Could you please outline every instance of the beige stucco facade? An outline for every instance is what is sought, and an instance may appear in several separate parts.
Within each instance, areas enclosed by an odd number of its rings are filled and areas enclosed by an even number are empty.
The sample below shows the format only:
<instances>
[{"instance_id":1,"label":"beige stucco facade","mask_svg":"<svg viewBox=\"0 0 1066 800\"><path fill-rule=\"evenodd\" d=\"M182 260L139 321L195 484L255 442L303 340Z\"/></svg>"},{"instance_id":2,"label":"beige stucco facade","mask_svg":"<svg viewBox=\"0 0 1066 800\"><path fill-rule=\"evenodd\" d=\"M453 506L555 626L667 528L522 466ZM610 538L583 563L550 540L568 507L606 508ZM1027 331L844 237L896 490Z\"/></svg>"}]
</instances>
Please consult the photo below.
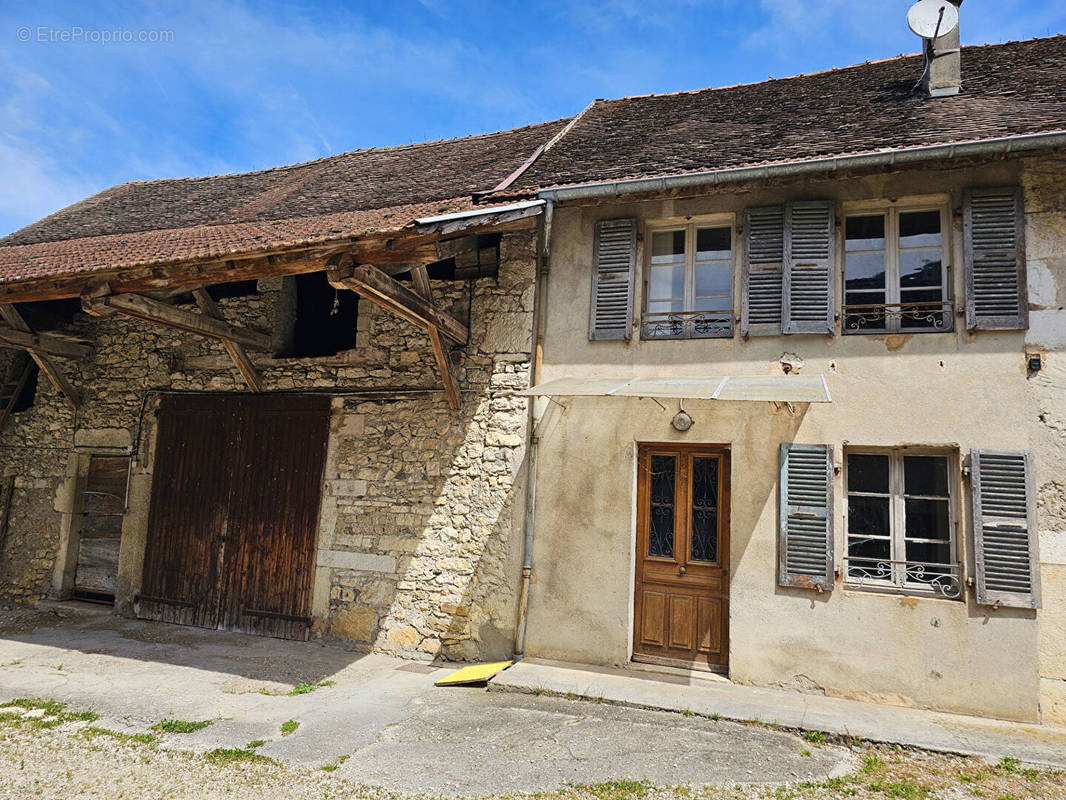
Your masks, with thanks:
<instances>
[{"instance_id":1,"label":"beige stucco facade","mask_svg":"<svg viewBox=\"0 0 1066 800\"><path fill-rule=\"evenodd\" d=\"M541 402L535 538L527 647L530 656L600 664L627 664L632 654L636 510L636 453L641 441L727 444L731 453L729 676L735 681L1023 720L1066 721L1066 546L1066 311L1066 160L1049 156L982 164L719 188L712 194L687 198L560 204L554 207L541 382L560 377L708 376L782 374L782 358L801 364L800 374L824 374L833 403L777 405L766 402L684 401L695 425L682 434L670 426L679 401L621 397L560 397ZM965 187L1023 185L1030 301L1030 330L969 333L957 314L953 332L841 336L807 335L655 341L588 341L594 226L596 220L636 216L641 223L723 213L740 225L746 208L804 199L835 199L838 218L853 203L923 197L948 209L950 282L957 310L963 305L961 192ZM953 476L963 577L975 576L969 486L962 469L972 448L1034 450L1042 553L1043 609L1039 611L979 607L970 587L959 601L883 594L843 586L839 573L832 592L780 588L777 581L778 448L781 442L829 444L838 468L846 446L919 446L948 448L957 455ZM841 470L833 485L836 565L844 556L842 521L846 502ZM740 236L734 236L734 308L739 312ZM1027 348L1043 353L1043 370L1027 371ZM643 307L639 274L634 309Z\"/></svg>"}]
</instances>

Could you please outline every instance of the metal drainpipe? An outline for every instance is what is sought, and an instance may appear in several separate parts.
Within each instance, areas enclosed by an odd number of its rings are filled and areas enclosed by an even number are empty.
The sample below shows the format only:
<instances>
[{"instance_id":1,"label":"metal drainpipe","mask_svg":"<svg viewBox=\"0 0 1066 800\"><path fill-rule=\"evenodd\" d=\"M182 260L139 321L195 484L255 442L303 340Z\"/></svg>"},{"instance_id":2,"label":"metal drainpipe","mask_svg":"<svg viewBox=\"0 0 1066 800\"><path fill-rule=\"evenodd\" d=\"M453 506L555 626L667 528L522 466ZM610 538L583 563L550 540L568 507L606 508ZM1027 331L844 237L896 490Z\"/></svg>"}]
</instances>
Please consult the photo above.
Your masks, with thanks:
<instances>
[{"instance_id":1,"label":"metal drainpipe","mask_svg":"<svg viewBox=\"0 0 1066 800\"><path fill-rule=\"evenodd\" d=\"M519 659L524 655L528 613L529 592L531 583L535 516L537 463L539 440L538 427L540 419L536 411L536 397L530 397L527 423L529 433L525 504L523 560L514 648L515 659ZM548 199L543 218L538 256L536 286L534 298L534 330L532 340L533 350L530 371L530 385L535 386L540 376L550 257L550 243L553 203Z\"/></svg>"}]
</instances>

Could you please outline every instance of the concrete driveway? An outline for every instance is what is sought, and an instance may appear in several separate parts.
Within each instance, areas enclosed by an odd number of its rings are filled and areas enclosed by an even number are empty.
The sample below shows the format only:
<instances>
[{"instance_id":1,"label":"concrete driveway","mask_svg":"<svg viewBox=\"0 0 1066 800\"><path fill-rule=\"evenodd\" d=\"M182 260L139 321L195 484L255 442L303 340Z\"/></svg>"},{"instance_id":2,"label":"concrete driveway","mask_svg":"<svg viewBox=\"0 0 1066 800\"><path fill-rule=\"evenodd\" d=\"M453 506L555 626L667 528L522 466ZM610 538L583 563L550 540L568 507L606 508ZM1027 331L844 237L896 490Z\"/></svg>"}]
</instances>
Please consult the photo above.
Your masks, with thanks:
<instances>
[{"instance_id":1,"label":"concrete driveway","mask_svg":"<svg viewBox=\"0 0 1066 800\"><path fill-rule=\"evenodd\" d=\"M463 795L549 790L571 783L591 783L620 778L647 779L657 785L771 783L824 779L855 768L850 750L830 746L812 747L795 735L756 726L530 694L489 693L482 687L435 688L432 682L450 669L341 650L313 643L299 643L123 619L108 614L64 607L61 611L0 611L0 704L14 697L42 697L101 714L96 725L127 732L144 732L163 719L213 720L212 724L192 734L165 734L165 747L200 752L268 740L256 751L287 764L313 767L342 761L337 774L360 783L400 792ZM328 683L306 694L287 694L299 683ZM291 719L300 725L283 737L280 726Z\"/></svg>"}]
</instances>

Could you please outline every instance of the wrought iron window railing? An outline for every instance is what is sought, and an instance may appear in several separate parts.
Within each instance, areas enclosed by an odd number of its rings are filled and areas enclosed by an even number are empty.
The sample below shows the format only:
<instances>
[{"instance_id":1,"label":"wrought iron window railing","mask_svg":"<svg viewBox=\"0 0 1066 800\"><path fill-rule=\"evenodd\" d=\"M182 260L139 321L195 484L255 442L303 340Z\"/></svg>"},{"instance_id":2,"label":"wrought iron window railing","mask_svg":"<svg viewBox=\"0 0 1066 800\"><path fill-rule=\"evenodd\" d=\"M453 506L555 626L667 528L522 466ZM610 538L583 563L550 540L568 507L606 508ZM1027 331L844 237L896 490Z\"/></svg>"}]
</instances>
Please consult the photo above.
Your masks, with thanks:
<instances>
[{"instance_id":1,"label":"wrought iron window railing","mask_svg":"<svg viewBox=\"0 0 1066 800\"><path fill-rule=\"evenodd\" d=\"M844 581L847 586L881 589L909 594L925 594L948 599L960 599L962 595L961 565L912 561L899 561L875 558L846 557L844 561Z\"/></svg>"},{"instance_id":2,"label":"wrought iron window railing","mask_svg":"<svg viewBox=\"0 0 1066 800\"><path fill-rule=\"evenodd\" d=\"M842 306L843 332L849 334L896 332L918 332L922 331L947 332L952 330L953 316L953 306L950 300L924 301L872 304L846 304Z\"/></svg>"},{"instance_id":3,"label":"wrought iron window railing","mask_svg":"<svg viewBox=\"0 0 1066 800\"><path fill-rule=\"evenodd\" d=\"M732 336L733 328L733 312L656 312L644 314L642 322L642 339L715 338L727 338Z\"/></svg>"}]
</instances>

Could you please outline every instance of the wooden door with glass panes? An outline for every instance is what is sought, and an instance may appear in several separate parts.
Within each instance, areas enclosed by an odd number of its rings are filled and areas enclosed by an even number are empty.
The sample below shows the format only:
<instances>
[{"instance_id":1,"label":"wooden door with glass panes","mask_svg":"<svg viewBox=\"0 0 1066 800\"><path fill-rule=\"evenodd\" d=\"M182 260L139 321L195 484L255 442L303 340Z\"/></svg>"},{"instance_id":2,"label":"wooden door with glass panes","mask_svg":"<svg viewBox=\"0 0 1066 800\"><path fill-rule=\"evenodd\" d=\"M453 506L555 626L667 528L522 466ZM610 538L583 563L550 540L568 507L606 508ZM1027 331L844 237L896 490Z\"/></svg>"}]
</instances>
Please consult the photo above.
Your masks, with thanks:
<instances>
[{"instance_id":1,"label":"wooden door with glass panes","mask_svg":"<svg viewBox=\"0 0 1066 800\"><path fill-rule=\"evenodd\" d=\"M634 660L681 665L692 668L725 671L728 663L729 524L729 454L725 448L705 445L694 446L670 445L641 445L638 458L638 528L635 579Z\"/></svg>"}]
</instances>

